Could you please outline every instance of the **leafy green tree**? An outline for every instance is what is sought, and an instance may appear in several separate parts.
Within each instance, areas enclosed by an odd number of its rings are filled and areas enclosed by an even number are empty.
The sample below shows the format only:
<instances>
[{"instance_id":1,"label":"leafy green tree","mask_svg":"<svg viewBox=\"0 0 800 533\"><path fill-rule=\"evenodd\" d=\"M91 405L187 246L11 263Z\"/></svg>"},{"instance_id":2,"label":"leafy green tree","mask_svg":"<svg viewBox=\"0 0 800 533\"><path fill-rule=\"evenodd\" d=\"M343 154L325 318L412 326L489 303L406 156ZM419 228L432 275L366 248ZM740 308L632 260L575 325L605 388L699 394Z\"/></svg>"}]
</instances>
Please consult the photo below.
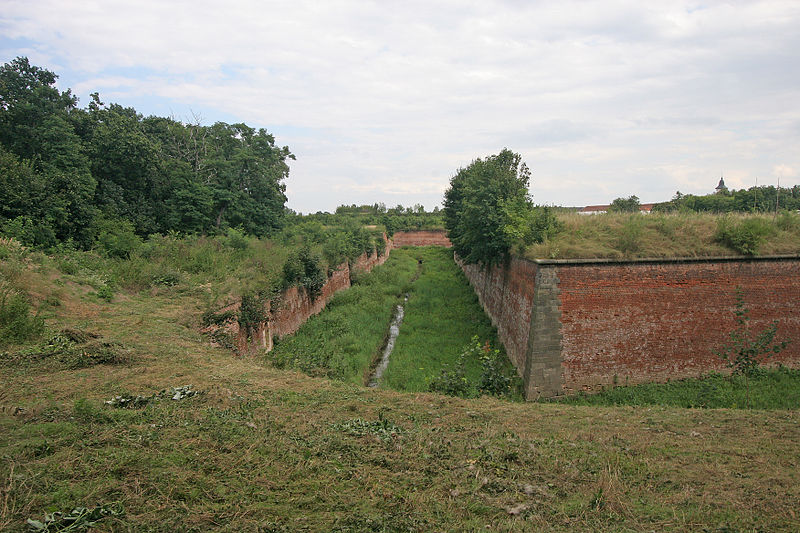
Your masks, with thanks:
<instances>
[{"instance_id":1,"label":"leafy green tree","mask_svg":"<svg viewBox=\"0 0 800 533\"><path fill-rule=\"evenodd\" d=\"M638 197L634 195L627 198L616 198L610 206L609 211L613 212L634 213L640 211L640 202Z\"/></svg>"},{"instance_id":2,"label":"leafy green tree","mask_svg":"<svg viewBox=\"0 0 800 533\"><path fill-rule=\"evenodd\" d=\"M89 230L96 210L93 205L93 196L96 184L91 175L88 159L69 119L77 101L69 91L60 92L54 86L57 76L48 70L30 65L27 58L18 58L0 67L0 143L8 151L14 154L37 175L26 205L19 204L21 197L17 196L16 209L23 208L26 215L30 215L40 229L39 234L52 232L59 241L72 240L85 247L91 246L92 238Z\"/></svg>"},{"instance_id":3,"label":"leafy green tree","mask_svg":"<svg viewBox=\"0 0 800 533\"><path fill-rule=\"evenodd\" d=\"M527 191L531 173L519 155L505 148L499 154L490 156L483 160L478 158L465 168L460 169L451 179L449 189L445 192L444 209L444 223L457 254L468 263L482 263L488 266L502 262L508 258L511 247L524 231L522 227L528 220L527 214L533 206Z\"/></svg>"}]
</instances>

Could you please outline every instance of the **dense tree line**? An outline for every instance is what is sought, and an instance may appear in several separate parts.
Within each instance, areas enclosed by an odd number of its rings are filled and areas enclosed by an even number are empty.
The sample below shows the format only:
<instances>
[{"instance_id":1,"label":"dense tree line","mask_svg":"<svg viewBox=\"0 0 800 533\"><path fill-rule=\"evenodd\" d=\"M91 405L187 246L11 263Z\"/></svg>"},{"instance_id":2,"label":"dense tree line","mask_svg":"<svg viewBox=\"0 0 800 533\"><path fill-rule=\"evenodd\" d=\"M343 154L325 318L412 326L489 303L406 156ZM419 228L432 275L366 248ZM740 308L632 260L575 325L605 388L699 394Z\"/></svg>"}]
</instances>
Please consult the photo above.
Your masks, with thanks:
<instances>
[{"instance_id":1,"label":"dense tree line","mask_svg":"<svg viewBox=\"0 0 800 533\"><path fill-rule=\"evenodd\" d=\"M720 193L700 196L691 195L678 192L670 201L656 204L653 210L664 212L677 211L710 212L718 213L739 212L767 213L782 209L791 210L800 210L800 184L789 188L770 186L761 186L738 190L724 190Z\"/></svg>"},{"instance_id":2,"label":"dense tree line","mask_svg":"<svg viewBox=\"0 0 800 533\"><path fill-rule=\"evenodd\" d=\"M169 232L215 234L236 226L253 235L267 235L283 225L286 201L284 179L288 178L288 159L295 159L287 147L276 147L274 136L243 124L217 123L211 126L183 123L170 118L152 116L144 117L134 109L115 104L105 105L95 92L86 108L80 108L71 90L59 91L55 84L57 75L32 64L22 56L0 67L0 231L31 245L48 247L64 241L88 249L102 233L144 235Z\"/></svg>"},{"instance_id":3,"label":"dense tree line","mask_svg":"<svg viewBox=\"0 0 800 533\"><path fill-rule=\"evenodd\" d=\"M314 220L326 225L334 225L341 224L346 220L365 225L383 226L390 237L397 231L431 230L444 228L443 212L438 206L428 213L422 205L418 204L409 207L405 207L399 204L391 209L381 202L370 205L341 205L337 207L334 214L324 212L320 212L303 217L307 220Z\"/></svg>"},{"instance_id":4,"label":"dense tree line","mask_svg":"<svg viewBox=\"0 0 800 533\"><path fill-rule=\"evenodd\" d=\"M467 167L459 169L450 181L450 185L445 193L444 210L444 224L456 253L468 263L479 263L489 266L506 261L515 245L523 247L534 242L541 242L558 229L558 223L553 212L547 207L535 208L529 194L530 171L519 155L505 148L498 154L475 160Z\"/></svg>"}]
</instances>

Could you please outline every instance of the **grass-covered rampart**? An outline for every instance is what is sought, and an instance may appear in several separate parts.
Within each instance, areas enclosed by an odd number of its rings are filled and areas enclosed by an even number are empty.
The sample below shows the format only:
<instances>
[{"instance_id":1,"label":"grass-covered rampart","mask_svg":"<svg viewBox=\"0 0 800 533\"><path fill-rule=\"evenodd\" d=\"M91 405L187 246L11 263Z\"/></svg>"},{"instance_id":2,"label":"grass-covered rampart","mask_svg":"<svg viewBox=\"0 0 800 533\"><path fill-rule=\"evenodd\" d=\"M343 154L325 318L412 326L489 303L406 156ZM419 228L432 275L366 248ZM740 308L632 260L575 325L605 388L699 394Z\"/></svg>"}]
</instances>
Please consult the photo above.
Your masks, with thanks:
<instances>
[{"instance_id":1,"label":"grass-covered rampart","mask_svg":"<svg viewBox=\"0 0 800 533\"><path fill-rule=\"evenodd\" d=\"M517 252L530 259L625 258L664 257L701 257L743 255L767 255L800 254L800 213L784 212L778 215L763 215L687 213L653 213L646 215L638 214L609 213L598 215L584 215L562 212L557 215L557 228L543 243L517 246Z\"/></svg>"}]
</instances>

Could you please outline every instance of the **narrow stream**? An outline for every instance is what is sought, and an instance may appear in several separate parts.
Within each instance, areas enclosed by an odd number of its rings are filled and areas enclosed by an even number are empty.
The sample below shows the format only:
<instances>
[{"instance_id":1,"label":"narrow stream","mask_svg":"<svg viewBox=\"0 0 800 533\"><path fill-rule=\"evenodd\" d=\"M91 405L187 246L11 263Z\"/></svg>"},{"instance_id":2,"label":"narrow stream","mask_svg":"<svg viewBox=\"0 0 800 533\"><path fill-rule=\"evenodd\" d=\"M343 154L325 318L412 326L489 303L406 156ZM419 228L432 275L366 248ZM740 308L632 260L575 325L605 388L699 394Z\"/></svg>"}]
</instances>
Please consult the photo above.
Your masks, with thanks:
<instances>
[{"instance_id":1,"label":"narrow stream","mask_svg":"<svg viewBox=\"0 0 800 533\"><path fill-rule=\"evenodd\" d=\"M386 345L383 351L382 356L371 377L368 384L369 387L378 387L383 374L387 368L389 363L389 359L395 345L396 339L399 334L399 328L402 323L404 316L404 305L397 304L394 315L390 324L389 335ZM408 302L408 295L405 295L404 302Z\"/></svg>"}]
</instances>

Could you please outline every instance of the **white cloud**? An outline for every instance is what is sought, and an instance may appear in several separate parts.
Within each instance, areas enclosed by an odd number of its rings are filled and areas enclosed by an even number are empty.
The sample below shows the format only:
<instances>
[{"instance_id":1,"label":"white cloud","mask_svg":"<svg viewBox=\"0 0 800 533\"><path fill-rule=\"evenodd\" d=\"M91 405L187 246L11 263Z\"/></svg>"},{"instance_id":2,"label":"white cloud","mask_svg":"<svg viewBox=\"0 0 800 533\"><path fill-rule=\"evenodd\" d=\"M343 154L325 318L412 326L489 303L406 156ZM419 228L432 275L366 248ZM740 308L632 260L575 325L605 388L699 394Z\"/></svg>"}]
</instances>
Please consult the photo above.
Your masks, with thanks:
<instances>
[{"instance_id":1,"label":"white cloud","mask_svg":"<svg viewBox=\"0 0 800 533\"><path fill-rule=\"evenodd\" d=\"M64 76L85 103L88 92L99 91L103 99L141 108L158 100L184 105L212 120L225 116L273 131L286 131L276 139L298 155L287 183L291 206L303 211L330 210L357 197L371 203L400 197L432 207L457 168L506 146L521 153L534 171L533 192L536 200L569 205L597 203L632 194L648 200L667 199L675 191L708 193L721 171L749 186L750 177L774 172L778 165L800 169L800 108L796 106L800 92L800 4L794 1L681 3L601 2L404 2L239 2L224 6L216 2L64 2L6 0L0 22L0 33L25 44L17 50L2 48L10 57L23 53Z\"/></svg>"}]
</instances>

